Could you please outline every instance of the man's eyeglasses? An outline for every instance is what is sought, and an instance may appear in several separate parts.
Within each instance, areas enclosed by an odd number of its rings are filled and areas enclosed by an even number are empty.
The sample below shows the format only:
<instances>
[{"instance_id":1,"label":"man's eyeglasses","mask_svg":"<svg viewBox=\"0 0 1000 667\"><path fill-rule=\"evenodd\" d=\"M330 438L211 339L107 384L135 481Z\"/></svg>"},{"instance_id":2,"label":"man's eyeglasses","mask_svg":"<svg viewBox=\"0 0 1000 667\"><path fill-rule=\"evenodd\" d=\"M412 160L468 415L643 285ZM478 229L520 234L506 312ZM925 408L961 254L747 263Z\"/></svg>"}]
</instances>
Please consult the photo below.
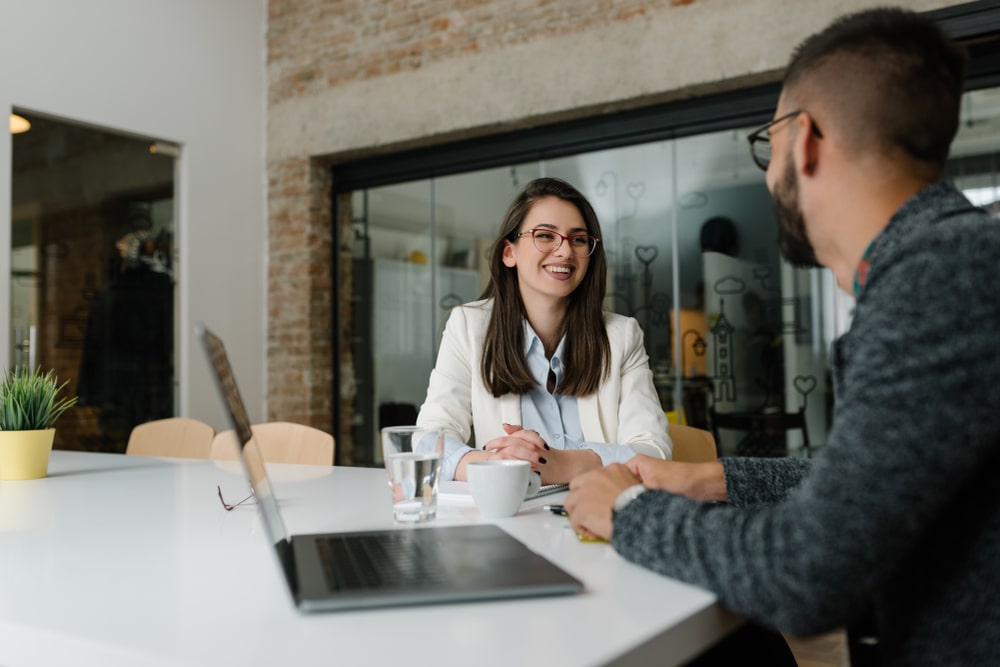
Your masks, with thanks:
<instances>
[{"instance_id":1,"label":"man's eyeglasses","mask_svg":"<svg viewBox=\"0 0 1000 667\"><path fill-rule=\"evenodd\" d=\"M242 500L233 504L227 503L222 494L220 485L217 487L218 496L222 505L226 511L231 511L237 507L250 500L254 498L254 494L251 488L251 494Z\"/></svg>"},{"instance_id":2,"label":"man's eyeglasses","mask_svg":"<svg viewBox=\"0 0 1000 667\"><path fill-rule=\"evenodd\" d=\"M562 246L563 241L567 241L573 254L579 257L585 257L592 254L600 240L588 234L577 234L566 236L552 230L544 228L533 228L514 235L514 240L530 234L535 248L541 253L552 253Z\"/></svg>"},{"instance_id":3,"label":"man's eyeglasses","mask_svg":"<svg viewBox=\"0 0 1000 667\"><path fill-rule=\"evenodd\" d=\"M801 109L790 112L775 119L752 132L747 137L750 147L751 156L757 166L766 171L771 160L772 150L770 139L770 131L774 125L797 116L806 111ZM824 137L813 119L812 124L813 130L819 138Z\"/></svg>"}]
</instances>

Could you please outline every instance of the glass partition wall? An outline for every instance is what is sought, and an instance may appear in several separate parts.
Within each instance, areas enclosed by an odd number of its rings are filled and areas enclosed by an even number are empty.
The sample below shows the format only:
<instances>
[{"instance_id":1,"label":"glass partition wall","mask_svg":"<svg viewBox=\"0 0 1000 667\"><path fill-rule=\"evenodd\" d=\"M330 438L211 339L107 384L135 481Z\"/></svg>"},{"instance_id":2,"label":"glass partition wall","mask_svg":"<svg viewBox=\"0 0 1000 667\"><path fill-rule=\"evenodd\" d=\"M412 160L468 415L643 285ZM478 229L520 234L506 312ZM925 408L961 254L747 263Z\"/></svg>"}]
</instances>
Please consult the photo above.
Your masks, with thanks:
<instances>
[{"instance_id":1,"label":"glass partition wall","mask_svg":"<svg viewBox=\"0 0 1000 667\"><path fill-rule=\"evenodd\" d=\"M49 370L68 383L64 395L77 395L80 401L59 420L55 448L123 452L132 427L146 421L175 415L174 330L176 256L174 238L174 181L176 146L22 110L16 111L30 122L30 130L12 137L11 227L10 252L11 287L10 342L4 367Z\"/></svg>"},{"instance_id":2,"label":"glass partition wall","mask_svg":"<svg viewBox=\"0 0 1000 667\"><path fill-rule=\"evenodd\" d=\"M376 188L353 193L355 305L356 325L372 332L367 337L359 330L352 341L369 341L353 354L357 393L353 399L355 464L376 463L379 427L413 420L423 399L444 324L452 307L477 299L489 278L485 258L509 203L527 182L542 175L562 178L580 189L593 205L601 221L609 267L607 310L635 317L643 329L654 382L668 417L707 429L710 410L752 412L796 411L805 405L813 445L822 444L827 418L826 344L846 322L847 306L819 272L793 270L780 262L775 241L775 223L763 173L750 161L745 128L672 140L661 141ZM781 431L754 445L758 454L798 454L802 441ZM726 453L738 452L745 435L719 433Z\"/></svg>"},{"instance_id":3,"label":"glass partition wall","mask_svg":"<svg viewBox=\"0 0 1000 667\"><path fill-rule=\"evenodd\" d=\"M848 329L854 300L838 289L829 270L796 270L780 258L776 243L776 223L763 172L752 163L745 138L751 127L733 129L354 191L354 312L353 397L349 397L356 465L378 462L378 427L413 421L423 400L443 327L452 306L477 299L489 278L484 259L509 202L530 179L550 175L569 181L588 197L600 218L609 265L608 310L635 317L643 329L654 382L668 418L709 429L713 412L758 416L804 413L810 448L805 450L802 430L759 420L751 432L719 431L720 449L724 455L805 456L823 447L833 405L827 356L833 339ZM981 205L999 208L998 171L997 88L967 93L963 124L949 166L949 175Z\"/></svg>"}]
</instances>

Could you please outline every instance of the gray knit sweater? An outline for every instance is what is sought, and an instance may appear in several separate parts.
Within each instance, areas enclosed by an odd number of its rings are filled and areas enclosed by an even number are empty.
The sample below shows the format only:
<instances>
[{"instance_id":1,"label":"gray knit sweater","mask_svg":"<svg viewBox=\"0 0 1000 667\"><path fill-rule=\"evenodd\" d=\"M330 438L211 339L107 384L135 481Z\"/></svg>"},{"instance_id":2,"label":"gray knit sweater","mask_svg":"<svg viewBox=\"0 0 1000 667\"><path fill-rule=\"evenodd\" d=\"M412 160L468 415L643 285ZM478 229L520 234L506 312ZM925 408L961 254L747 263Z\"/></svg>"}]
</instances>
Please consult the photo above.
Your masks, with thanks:
<instances>
[{"instance_id":1,"label":"gray knit sweater","mask_svg":"<svg viewBox=\"0 0 1000 667\"><path fill-rule=\"evenodd\" d=\"M724 458L729 504L703 504L661 491L645 492L615 518L612 543L628 560L715 592L727 608L782 631L804 636L849 625L865 607L875 601L884 665L1000 665L1000 485L996 480L1000 458L1000 226L948 184L938 183L921 191L902 206L872 246L867 283L860 289L852 329L835 343L832 365L835 391L834 421L825 446L814 460Z\"/></svg>"}]
</instances>

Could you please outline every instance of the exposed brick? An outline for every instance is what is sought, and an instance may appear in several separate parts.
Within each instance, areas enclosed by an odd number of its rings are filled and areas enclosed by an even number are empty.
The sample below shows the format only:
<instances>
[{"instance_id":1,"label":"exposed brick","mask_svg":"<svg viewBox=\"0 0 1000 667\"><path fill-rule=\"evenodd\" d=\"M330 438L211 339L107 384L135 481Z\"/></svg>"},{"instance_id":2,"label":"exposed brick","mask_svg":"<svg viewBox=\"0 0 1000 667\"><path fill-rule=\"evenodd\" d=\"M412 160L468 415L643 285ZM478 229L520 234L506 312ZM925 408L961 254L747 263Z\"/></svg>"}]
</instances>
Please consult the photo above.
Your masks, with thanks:
<instances>
[{"instance_id":1,"label":"exposed brick","mask_svg":"<svg viewBox=\"0 0 1000 667\"><path fill-rule=\"evenodd\" d=\"M273 102L300 95L309 95L350 82L416 69L441 60L547 38L559 34L574 34L616 21L627 21L668 10L673 6L690 4L693 0L563 0L552 2L534 0L512 3L508 0L436 0L356 3L327 0L272 0L269 7L268 46L269 99ZM428 41L430 36L447 34L447 39Z\"/></svg>"},{"instance_id":2,"label":"exposed brick","mask_svg":"<svg viewBox=\"0 0 1000 667\"><path fill-rule=\"evenodd\" d=\"M268 333L268 419L298 421L329 431L332 426L332 361L330 341L331 312L330 189L328 166L305 158L268 164L269 208Z\"/></svg>"}]
</instances>

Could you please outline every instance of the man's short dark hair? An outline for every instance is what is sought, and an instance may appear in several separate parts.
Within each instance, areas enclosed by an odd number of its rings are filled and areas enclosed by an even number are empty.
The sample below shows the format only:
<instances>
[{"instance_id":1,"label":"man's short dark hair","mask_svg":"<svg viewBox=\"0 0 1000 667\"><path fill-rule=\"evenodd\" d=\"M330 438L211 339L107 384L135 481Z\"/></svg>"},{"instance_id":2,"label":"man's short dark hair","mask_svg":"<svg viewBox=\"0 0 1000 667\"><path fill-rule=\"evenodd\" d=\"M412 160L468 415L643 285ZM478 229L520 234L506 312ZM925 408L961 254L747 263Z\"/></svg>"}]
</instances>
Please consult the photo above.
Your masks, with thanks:
<instances>
[{"instance_id":1,"label":"man's short dark hair","mask_svg":"<svg viewBox=\"0 0 1000 667\"><path fill-rule=\"evenodd\" d=\"M839 127L847 145L860 150L901 151L910 158L942 168L957 129L966 58L964 50L949 38L933 20L910 11L897 8L877 8L843 16L824 30L808 38L794 51L785 76L784 88L801 107L813 112L808 105L817 104L816 115L823 109Z\"/></svg>"}]
</instances>

